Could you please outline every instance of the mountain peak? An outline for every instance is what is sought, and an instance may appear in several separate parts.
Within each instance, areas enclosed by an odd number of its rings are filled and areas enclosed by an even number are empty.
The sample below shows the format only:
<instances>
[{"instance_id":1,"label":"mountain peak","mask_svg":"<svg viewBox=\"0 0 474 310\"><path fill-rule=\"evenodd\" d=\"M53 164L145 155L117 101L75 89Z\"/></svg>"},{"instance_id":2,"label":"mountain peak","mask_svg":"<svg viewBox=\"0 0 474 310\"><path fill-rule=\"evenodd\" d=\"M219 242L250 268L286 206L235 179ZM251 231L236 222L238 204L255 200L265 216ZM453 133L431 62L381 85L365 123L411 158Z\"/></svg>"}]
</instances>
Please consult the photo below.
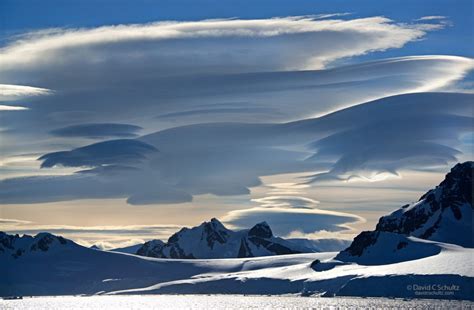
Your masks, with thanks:
<instances>
[{"instance_id":1,"label":"mountain peak","mask_svg":"<svg viewBox=\"0 0 474 310\"><path fill-rule=\"evenodd\" d=\"M217 218L213 218L208 222L204 222L198 226L191 228L183 228L169 238L167 243L160 247L156 247L157 251L149 251L146 244L141 247L137 252L138 255L166 258L231 258L275 255L299 253L303 251L307 252L311 252L311 250L280 238L274 237L270 228L266 222L262 222L257 224L249 230L232 231L226 228Z\"/></svg>"},{"instance_id":2,"label":"mountain peak","mask_svg":"<svg viewBox=\"0 0 474 310\"><path fill-rule=\"evenodd\" d=\"M263 221L264 222L261 222L252 227L249 231L249 236L253 236L263 238L271 238L273 235L272 231L270 227L267 222Z\"/></svg>"},{"instance_id":3,"label":"mountain peak","mask_svg":"<svg viewBox=\"0 0 474 310\"><path fill-rule=\"evenodd\" d=\"M404 234L425 239L450 243L471 247L473 246L472 233L472 221L474 208L472 202L472 176L474 173L474 166L473 162L469 161L464 163L460 163L454 166L441 183L435 188L425 193L418 202L401 208L390 214L381 218L376 227L376 231L384 231Z\"/></svg>"},{"instance_id":4,"label":"mountain peak","mask_svg":"<svg viewBox=\"0 0 474 310\"><path fill-rule=\"evenodd\" d=\"M145 242L136 252L137 255L153 257L159 257L161 251L165 243L163 241L156 239Z\"/></svg>"},{"instance_id":5,"label":"mountain peak","mask_svg":"<svg viewBox=\"0 0 474 310\"><path fill-rule=\"evenodd\" d=\"M474 210L472 196L472 177L474 173L474 162L470 161L456 164L437 187L428 191L415 203L406 205L386 216L381 217L374 231L363 232L356 237L348 249L340 253L340 257L346 256L359 257L366 255L369 248L382 242L378 242L381 235L391 234L400 238L415 237L423 239L459 245L465 247L474 247L472 232L472 220L474 216ZM408 241L402 241L396 249L401 250Z\"/></svg>"},{"instance_id":6,"label":"mountain peak","mask_svg":"<svg viewBox=\"0 0 474 310\"><path fill-rule=\"evenodd\" d=\"M43 252L47 252L51 249L65 245L77 245L73 242L60 236L57 236L50 233L44 232L39 233L33 237L29 235L25 235L21 236L17 234L11 235L0 231L0 254L11 254L12 257L16 259L21 257L26 254L35 252L39 253Z\"/></svg>"}]
</instances>

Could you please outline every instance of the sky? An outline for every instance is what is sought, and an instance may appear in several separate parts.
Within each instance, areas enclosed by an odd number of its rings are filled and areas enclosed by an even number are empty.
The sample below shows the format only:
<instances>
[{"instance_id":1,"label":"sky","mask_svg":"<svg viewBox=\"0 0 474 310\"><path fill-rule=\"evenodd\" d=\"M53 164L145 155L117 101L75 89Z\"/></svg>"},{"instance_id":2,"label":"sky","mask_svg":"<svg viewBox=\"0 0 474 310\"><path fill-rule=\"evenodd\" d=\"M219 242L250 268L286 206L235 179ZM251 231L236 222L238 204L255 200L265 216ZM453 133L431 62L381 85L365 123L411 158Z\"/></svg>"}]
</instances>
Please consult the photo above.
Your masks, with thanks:
<instances>
[{"instance_id":1,"label":"sky","mask_svg":"<svg viewBox=\"0 0 474 310\"><path fill-rule=\"evenodd\" d=\"M194 226L215 216L232 229L244 229L266 220L278 236L289 237L350 239L360 231L373 228L379 217L419 198L427 190L437 185L455 163L474 159L473 148L473 1L362 1L236 1L1 1L0 6L0 231L34 234L40 231L51 231L83 244L114 248L157 238L166 239L182 226Z\"/></svg>"}]
</instances>

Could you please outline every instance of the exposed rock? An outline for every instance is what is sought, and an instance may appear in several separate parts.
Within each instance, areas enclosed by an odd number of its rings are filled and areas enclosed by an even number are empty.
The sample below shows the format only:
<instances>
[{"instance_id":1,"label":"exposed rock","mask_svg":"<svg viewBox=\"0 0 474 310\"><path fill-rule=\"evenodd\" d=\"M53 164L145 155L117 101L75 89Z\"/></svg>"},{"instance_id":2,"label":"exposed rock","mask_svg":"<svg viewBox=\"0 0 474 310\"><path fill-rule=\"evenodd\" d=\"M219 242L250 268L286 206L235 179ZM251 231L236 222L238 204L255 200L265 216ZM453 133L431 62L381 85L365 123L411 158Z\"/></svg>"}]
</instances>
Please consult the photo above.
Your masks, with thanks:
<instances>
[{"instance_id":1,"label":"exposed rock","mask_svg":"<svg viewBox=\"0 0 474 310\"><path fill-rule=\"evenodd\" d=\"M349 247L339 253L336 259L369 263L380 263L396 259L390 257L404 256L413 258L434 253L439 250L432 243L418 242L411 237L460 245L464 247L474 247L472 224L474 210L472 198L473 188L472 177L474 173L474 162L466 162L455 165L438 186L424 194L416 203L405 205L389 215L381 217L374 231L365 231L356 236Z\"/></svg>"},{"instance_id":2,"label":"exposed rock","mask_svg":"<svg viewBox=\"0 0 474 310\"><path fill-rule=\"evenodd\" d=\"M151 257L188 259L197 258L230 258L290 254L305 252L312 252L312 250L277 237L274 237L270 227L267 223L263 222L256 225L249 230L233 231L228 229L217 219L213 218L210 222L205 222L196 227L190 228L183 228L169 238L167 243L150 251L150 246L146 244L140 248L137 254Z\"/></svg>"}]
</instances>

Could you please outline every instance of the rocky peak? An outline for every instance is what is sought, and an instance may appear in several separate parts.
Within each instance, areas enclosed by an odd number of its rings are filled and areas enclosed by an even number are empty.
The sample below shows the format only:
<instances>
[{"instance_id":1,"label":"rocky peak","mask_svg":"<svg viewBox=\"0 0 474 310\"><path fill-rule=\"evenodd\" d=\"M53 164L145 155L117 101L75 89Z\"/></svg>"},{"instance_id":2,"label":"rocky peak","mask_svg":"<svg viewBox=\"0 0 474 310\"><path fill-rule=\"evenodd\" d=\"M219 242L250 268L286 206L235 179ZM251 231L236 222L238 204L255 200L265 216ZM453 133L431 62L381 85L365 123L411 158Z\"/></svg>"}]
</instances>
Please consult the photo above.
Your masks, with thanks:
<instances>
[{"instance_id":1,"label":"rocky peak","mask_svg":"<svg viewBox=\"0 0 474 310\"><path fill-rule=\"evenodd\" d=\"M152 257L161 257L161 251L165 243L163 241L156 239L145 242L137 251L136 254L138 255Z\"/></svg>"},{"instance_id":2,"label":"rocky peak","mask_svg":"<svg viewBox=\"0 0 474 310\"><path fill-rule=\"evenodd\" d=\"M301 251L312 252L304 247L294 244L281 238L273 236L272 231L268 224L265 222L260 223L248 230L233 231L227 228L218 220L214 218L209 221L192 228L184 228L170 237L167 243L162 246L160 250L153 253L139 250L136 254L146 256L168 258L178 258L182 259L195 258L226 258L247 257L288 254L300 253Z\"/></svg>"},{"instance_id":3,"label":"rocky peak","mask_svg":"<svg viewBox=\"0 0 474 310\"><path fill-rule=\"evenodd\" d=\"M35 242L30 247L31 251L46 251L50 248L53 243L57 242L63 245L67 243L66 239L60 236L56 236L52 234L43 232L38 234L34 237Z\"/></svg>"},{"instance_id":4,"label":"rocky peak","mask_svg":"<svg viewBox=\"0 0 474 310\"><path fill-rule=\"evenodd\" d=\"M43 232L44 233L39 233L34 237L27 235L19 236L18 234L14 235L10 235L0 231L0 254L6 253L10 253L12 257L17 258L22 256L28 252L46 252L52 247L58 245L74 244L73 242L66 239L60 236L56 236L52 234Z\"/></svg>"},{"instance_id":5,"label":"rocky peak","mask_svg":"<svg viewBox=\"0 0 474 310\"><path fill-rule=\"evenodd\" d=\"M474 247L472 232L472 221L474 217L474 210L472 198L473 187L472 178L474 171L474 163L470 161L455 165L440 184L435 188L427 192L415 203L403 206L389 215L381 217L374 231L365 231L358 235L347 249L340 253L340 257L350 256L355 257L360 257L367 254L368 249L379 241L381 234L388 237L390 233L394 236L407 237L411 236L423 239L455 244L465 247ZM408 245L404 241L397 244L395 248L398 252Z\"/></svg>"},{"instance_id":6,"label":"rocky peak","mask_svg":"<svg viewBox=\"0 0 474 310\"><path fill-rule=\"evenodd\" d=\"M272 231L270 227L267 222L262 222L257 224L249 230L248 235L251 237L267 238L271 238L273 235Z\"/></svg>"},{"instance_id":7,"label":"rocky peak","mask_svg":"<svg viewBox=\"0 0 474 310\"><path fill-rule=\"evenodd\" d=\"M215 242L222 244L226 242L229 235L229 231L221 222L214 218L212 218L210 222L204 222L201 226L203 227L203 231L201 239L206 239L208 246L213 247Z\"/></svg>"},{"instance_id":8,"label":"rocky peak","mask_svg":"<svg viewBox=\"0 0 474 310\"><path fill-rule=\"evenodd\" d=\"M473 206L472 199L473 186L472 179L474 172L474 162L466 162L455 165L438 186L424 194L419 201L411 205L404 206L400 209L387 216L381 217L376 227L376 231L383 231L399 233L429 239L433 236L442 224L448 220L461 223L462 221L471 222L469 218L463 219L463 215L472 219ZM438 240L447 242L451 240ZM465 241L462 245L466 246Z\"/></svg>"}]
</instances>

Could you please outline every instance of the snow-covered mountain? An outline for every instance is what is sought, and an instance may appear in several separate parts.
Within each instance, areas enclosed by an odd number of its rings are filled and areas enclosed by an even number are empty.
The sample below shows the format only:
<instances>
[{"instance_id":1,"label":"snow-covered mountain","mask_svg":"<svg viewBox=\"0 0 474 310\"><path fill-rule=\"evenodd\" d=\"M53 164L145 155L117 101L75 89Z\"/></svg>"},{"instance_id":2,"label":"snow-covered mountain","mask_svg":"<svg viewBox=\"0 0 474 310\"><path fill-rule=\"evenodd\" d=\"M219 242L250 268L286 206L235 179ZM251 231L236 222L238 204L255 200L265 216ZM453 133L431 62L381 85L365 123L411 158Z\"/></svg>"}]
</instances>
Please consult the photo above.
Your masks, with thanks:
<instances>
[{"instance_id":1,"label":"snow-covered mountain","mask_svg":"<svg viewBox=\"0 0 474 310\"><path fill-rule=\"evenodd\" d=\"M405 257L406 261L384 264L345 263L334 259L336 253L331 252L230 259L160 259L108 251L100 251L80 246L69 240L49 234L40 233L36 237L1 234L0 267L0 296L76 295L81 294L290 294L337 296L368 296L473 299L474 271L472 267L473 249L425 240L429 247L436 248L438 253L421 259L414 257ZM417 296L413 290L407 290L407 286L414 284L421 286L435 284L441 287L457 287L453 295L425 295ZM19 250L23 250L21 255L14 255Z\"/></svg>"},{"instance_id":2,"label":"snow-covered mountain","mask_svg":"<svg viewBox=\"0 0 474 310\"><path fill-rule=\"evenodd\" d=\"M473 188L472 177L474 173L474 161L456 164L438 186L424 194L418 202L404 206L389 215L381 217L374 231L366 231L359 234L348 248L340 253L336 258L345 261L354 261L366 264L377 264L404 261L433 255L440 252L440 248L432 243L423 240L429 240L453 244L465 247L473 248L473 216L474 212L473 201Z\"/></svg>"},{"instance_id":3,"label":"snow-covered mountain","mask_svg":"<svg viewBox=\"0 0 474 310\"><path fill-rule=\"evenodd\" d=\"M18 234L14 235L10 235L0 231L0 254L4 257L12 257L13 259L17 259L43 252L52 252L69 250L72 248L83 248L72 241L59 236L56 236L46 232L40 233L33 237L28 235L19 236Z\"/></svg>"},{"instance_id":4,"label":"snow-covered mountain","mask_svg":"<svg viewBox=\"0 0 474 310\"><path fill-rule=\"evenodd\" d=\"M124 253L131 254L136 254L138 249L142 247L144 245L141 243L137 244L136 244L124 247L110 249L109 251ZM159 239L158 241L160 241Z\"/></svg>"},{"instance_id":5,"label":"snow-covered mountain","mask_svg":"<svg viewBox=\"0 0 474 310\"><path fill-rule=\"evenodd\" d=\"M138 245L138 246L135 251L130 254L135 254L143 256L154 257L162 257L161 251L163 247L165 244L163 241L156 239L145 242L144 244Z\"/></svg>"},{"instance_id":6,"label":"snow-covered mountain","mask_svg":"<svg viewBox=\"0 0 474 310\"><path fill-rule=\"evenodd\" d=\"M205 222L198 226L191 228L184 228L172 235L165 244L159 240L153 240L145 243L142 247L137 250L136 254L144 256L163 258L178 258L182 259L205 258L238 258L290 254L315 252L314 250L305 246L298 242L291 242L274 236L270 227L266 222L259 223L250 229L246 230L234 231L228 229L218 220L214 218L207 222Z\"/></svg>"}]
</instances>

